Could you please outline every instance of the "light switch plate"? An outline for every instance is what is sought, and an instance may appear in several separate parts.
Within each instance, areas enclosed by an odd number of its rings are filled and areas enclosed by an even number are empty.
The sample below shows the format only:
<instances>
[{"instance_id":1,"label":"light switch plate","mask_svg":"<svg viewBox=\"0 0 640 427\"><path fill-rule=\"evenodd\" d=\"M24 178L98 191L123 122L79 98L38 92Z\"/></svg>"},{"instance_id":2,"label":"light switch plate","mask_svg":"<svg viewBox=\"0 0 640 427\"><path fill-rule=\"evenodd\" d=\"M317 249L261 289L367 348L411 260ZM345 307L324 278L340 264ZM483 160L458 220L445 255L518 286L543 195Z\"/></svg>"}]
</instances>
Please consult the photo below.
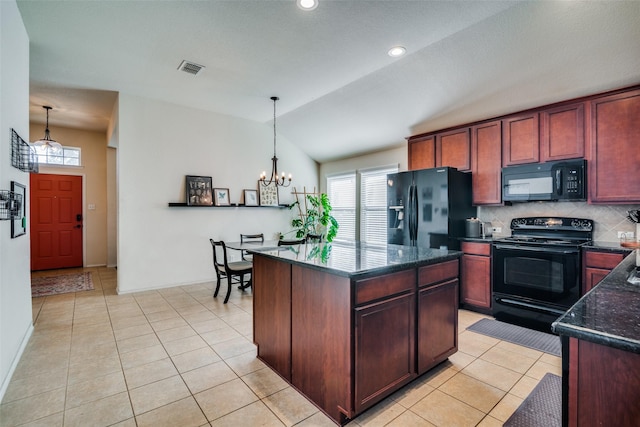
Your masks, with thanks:
<instances>
[{"instance_id":1,"label":"light switch plate","mask_svg":"<svg viewBox=\"0 0 640 427\"><path fill-rule=\"evenodd\" d=\"M88 204L88 210L95 210L95 204Z\"/></svg>"}]
</instances>

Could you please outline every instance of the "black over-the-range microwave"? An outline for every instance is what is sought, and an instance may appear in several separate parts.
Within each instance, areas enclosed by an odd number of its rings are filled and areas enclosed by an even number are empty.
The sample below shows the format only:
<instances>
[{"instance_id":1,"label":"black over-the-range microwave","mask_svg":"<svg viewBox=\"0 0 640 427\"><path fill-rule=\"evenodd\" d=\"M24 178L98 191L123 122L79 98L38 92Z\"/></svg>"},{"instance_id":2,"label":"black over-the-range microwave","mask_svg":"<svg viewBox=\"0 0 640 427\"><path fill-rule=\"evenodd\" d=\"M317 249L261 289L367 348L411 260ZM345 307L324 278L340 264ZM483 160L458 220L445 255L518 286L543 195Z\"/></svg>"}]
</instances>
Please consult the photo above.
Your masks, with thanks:
<instances>
[{"instance_id":1,"label":"black over-the-range microwave","mask_svg":"<svg viewBox=\"0 0 640 427\"><path fill-rule=\"evenodd\" d=\"M558 161L535 164L529 164L513 166L502 168L503 202L548 201L585 201L587 196L586 173L586 160L576 160Z\"/></svg>"}]
</instances>

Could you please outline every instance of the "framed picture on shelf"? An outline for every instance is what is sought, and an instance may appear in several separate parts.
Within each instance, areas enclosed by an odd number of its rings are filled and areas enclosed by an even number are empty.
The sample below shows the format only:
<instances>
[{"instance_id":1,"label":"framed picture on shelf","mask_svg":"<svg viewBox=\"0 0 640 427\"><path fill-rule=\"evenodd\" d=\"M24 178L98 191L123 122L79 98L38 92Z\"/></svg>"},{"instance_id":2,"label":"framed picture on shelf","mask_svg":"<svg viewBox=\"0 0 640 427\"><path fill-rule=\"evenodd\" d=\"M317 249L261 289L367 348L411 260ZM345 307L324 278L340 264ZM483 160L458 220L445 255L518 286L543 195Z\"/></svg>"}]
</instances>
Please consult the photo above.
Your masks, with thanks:
<instances>
[{"instance_id":1,"label":"framed picture on shelf","mask_svg":"<svg viewBox=\"0 0 640 427\"><path fill-rule=\"evenodd\" d=\"M230 204L229 189L217 188L215 190L214 188L215 201L215 205L218 206L229 206Z\"/></svg>"},{"instance_id":2,"label":"framed picture on shelf","mask_svg":"<svg viewBox=\"0 0 640 427\"><path fill-rule=\"evenodd\" d=\"M186 203L190 206L213 206L212 178L207 176L198 176L186 175Z\"/></svg>"},{"instance_id":3,"label":"framed picture on shelf","mask_svg":"<svg viewBox=\"0 0 640 427\"><path fill-rule=\"evenodd\" d=\"M26 186L25 186L12 180L11 185L11 190L16 196L20 196L22 197L17 197L12 201L15 205L13 207L17 213L11 217L11 238L13 238L26 234Z\"/></svg>"},{"instance_id":4,"label":"framed picture on shelf","mask_svg":"<svg viewBox=\"0 0 640 427\"><path fill-rule=\"evenodd\" d=\"M260 206L278 206L279 202L278 197L278 189L274 182L267 186L263 185L260 181L258 183L260 194L259 200Z\"/></svg>"},{"instance_id":5,"label":"framed picture on shelf","mask_svg":"<svg viewBox=\"0 0 640 427\"><path fill-rule=\"evenodd\" d=\"M258 197L257 190L249 190L245 189L244 192L244 205L247 206L258 206Z\"/></svg>"}]
</instances>

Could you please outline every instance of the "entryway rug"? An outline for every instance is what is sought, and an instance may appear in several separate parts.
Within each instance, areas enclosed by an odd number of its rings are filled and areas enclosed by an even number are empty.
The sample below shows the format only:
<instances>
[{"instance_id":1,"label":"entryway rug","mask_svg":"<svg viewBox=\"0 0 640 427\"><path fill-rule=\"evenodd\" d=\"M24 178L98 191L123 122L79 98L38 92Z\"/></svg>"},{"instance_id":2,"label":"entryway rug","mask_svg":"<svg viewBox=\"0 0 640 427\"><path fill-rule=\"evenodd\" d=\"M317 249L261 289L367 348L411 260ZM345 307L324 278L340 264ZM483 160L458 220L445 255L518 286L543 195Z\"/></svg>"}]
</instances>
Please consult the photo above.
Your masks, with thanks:
<instances>
[{"instance_id":1,"label":"entryway rug","mask_svg":"<svg viewBox=\"0 0 640 427\"><path fill-rule=\"evenodd\" d=\"M558 336L499 321L492 319L482 319L467 328L469 330L499 339L548 353L557 356L561 356L561 342Z\"/></svg>"},{"instance_id":2,"label":"entryway rug","mask_svg":"<svg viewBox=\"0 0 640 427\"><path fill-rule=\"evenodd\" d=\"M86 272L82 273L76 273L51 276L40 276L32 277L31 281L32 297L39 297L74 292L90 290L94 289L91 272Z\"/></svg>"},{"instance_id":3,"label":"entryway rug","mask_svg":"<svg viewBox=\"0 0 640 427\"><path fill-rule=\"evenodd\" d=\"M524 401L505 423L503 427L532 427L536 426L553 427L560 427L562 423L562 384L561 377L550 373L547 373Z\"/></svg>"}]
</instances>

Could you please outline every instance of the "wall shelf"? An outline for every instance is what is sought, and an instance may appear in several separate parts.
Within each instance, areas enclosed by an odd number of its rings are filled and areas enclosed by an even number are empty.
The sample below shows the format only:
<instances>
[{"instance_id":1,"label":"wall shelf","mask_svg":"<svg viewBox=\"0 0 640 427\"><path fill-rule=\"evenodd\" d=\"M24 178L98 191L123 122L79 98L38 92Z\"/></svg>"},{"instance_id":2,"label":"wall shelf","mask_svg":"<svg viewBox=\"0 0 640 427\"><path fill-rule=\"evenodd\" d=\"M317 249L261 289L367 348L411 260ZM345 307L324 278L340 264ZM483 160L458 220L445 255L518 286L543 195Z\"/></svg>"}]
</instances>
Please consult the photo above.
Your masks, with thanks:
<instances>
[{"instance_id":1,"label":"wall shelf","mask_svg":"<svg viewBox=\"0 0 640 427\"><path fill-rule=\"evenodd\" d=\"M221 206L211 205L205 206L207 205L189 205L184 202L169 202L167 207L177 207L200 208L234 208L238 207L249 208L275 208L279 209L288 208L288 205L266 206L247 206L243 204L235 203L228 205Z\"/></svg>"}]
</instances>

